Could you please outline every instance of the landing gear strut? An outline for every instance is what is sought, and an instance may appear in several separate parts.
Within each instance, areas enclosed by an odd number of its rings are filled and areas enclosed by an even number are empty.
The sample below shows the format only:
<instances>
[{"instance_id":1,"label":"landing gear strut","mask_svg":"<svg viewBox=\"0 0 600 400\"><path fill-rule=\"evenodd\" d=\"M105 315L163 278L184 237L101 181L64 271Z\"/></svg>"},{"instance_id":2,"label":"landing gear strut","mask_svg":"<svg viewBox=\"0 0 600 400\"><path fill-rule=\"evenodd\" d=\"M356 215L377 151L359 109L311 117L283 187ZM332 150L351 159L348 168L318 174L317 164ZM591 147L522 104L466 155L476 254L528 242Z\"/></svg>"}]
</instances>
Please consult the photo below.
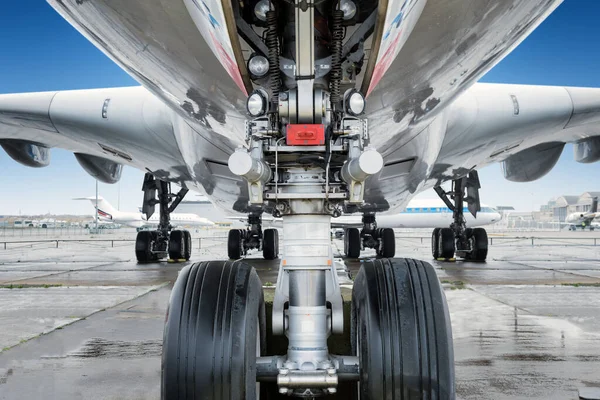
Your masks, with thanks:
<instances>
[{"instance_id":1,"label":"landing gear strut","mask_svg":"<svg viewBox=\"0 0 600 400\"><path fill-rule=\"evenodd\" d=\"M270 229L262 230L262 222L260 214L250 214L248 217L248 229L233 229L229 231L228 238L228 257L233 260L239 259L248 254L248 250L257 249L262 250L264 259L269 260L277 259L279 252L279 238L277 229Z\"/></svg>"},{"instance_id":2,"label":"landing gear strut","mask_svg":"<svg viewBox=\"0 0 600 400\"><path fill-rule=\"evenodd\" d=\"M347 257L352 258L359 258L360 254L361 248L370 248L375 249L378 257L391 258L395 256L395 234L392 228L378 228L374 214L364 214L362 219L363 227L361 231L356 228L350 228L346 229L344 237L344 252Z\"/></svg>"},{"instance_id":3,"label":"landing gear strut","mask_svg":"<svg viewBox=\"0 0 600 400\"><path fill-rule=\"evenodd\" d=\"M137 233L136 244L136 257L138 262L155 262L168 256L170 260L179 261L188 261L191 256L191 234L186 230L173 230L170 221L170 215L184 198L189 189L183 188L176 194L171 193L170 182L159 180L149 173L145 173L143 187L144 195L142 210L147 220L154 214L156 203L160 206L159 223L156 231L143 230ZM156 197L158 192L158 200Z\"/></svg>"},{"instance_id":4,"label":"landing gear strut","mask_svg":"<svg viewBox=\"0 0 600 400\"><path fill-rule=\"evenodd\" d=\"M485 261L488 250L488 240L486 231L482 228L467 228L464 213L464 203L468 203L468 210L476 218L477 212L481 210L478 191L480 187L477 171L471 171L468 176L452 181L452 191L446 192L439 186L434 188L436 192L453 213L453 221L449 228L435 228L432 234L432 254L434 259L451 259L457 256L472 261ZM465 188L467 193L465 197Z\"/></svg>"}]
</instances>

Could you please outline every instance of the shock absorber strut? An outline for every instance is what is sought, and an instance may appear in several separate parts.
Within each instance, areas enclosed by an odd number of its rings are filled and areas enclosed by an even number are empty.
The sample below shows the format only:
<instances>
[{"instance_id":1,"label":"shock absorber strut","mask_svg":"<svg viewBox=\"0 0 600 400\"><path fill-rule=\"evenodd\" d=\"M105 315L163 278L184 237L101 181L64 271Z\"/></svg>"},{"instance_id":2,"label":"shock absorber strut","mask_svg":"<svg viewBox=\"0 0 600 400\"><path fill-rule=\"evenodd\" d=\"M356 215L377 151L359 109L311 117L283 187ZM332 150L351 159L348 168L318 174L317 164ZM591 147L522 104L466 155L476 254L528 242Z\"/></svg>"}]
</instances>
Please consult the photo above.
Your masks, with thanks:
<instances>
[{"instance_id":1,"label":"shock absorber strut","mask_svg":"<svg viewBox=\"0 0 600 400\"><path fill-rule=\"evenodd\" d=\"M280 78L279 47L277 28L277 18L275 10L269 10L266 14L267 27L266 44L268 48L269 67L271 98L271 110L277 110L279 102Z\"/></svg>"},{"instance_id":2,"label":"shock absorber strut","mask_svg":"<svg viewBox=\"0 0 600 400\"><path fill-rule=\"evenodd\" d=\"M329 84L331 104L335 107L340 103L340 84L342 76L341 64L342 52L343 30L342 24L344 12L338 9L338 2L336 2L336 8L332 13L332 46L331 44L332 61Z\"/></svg>"}]
</instances>

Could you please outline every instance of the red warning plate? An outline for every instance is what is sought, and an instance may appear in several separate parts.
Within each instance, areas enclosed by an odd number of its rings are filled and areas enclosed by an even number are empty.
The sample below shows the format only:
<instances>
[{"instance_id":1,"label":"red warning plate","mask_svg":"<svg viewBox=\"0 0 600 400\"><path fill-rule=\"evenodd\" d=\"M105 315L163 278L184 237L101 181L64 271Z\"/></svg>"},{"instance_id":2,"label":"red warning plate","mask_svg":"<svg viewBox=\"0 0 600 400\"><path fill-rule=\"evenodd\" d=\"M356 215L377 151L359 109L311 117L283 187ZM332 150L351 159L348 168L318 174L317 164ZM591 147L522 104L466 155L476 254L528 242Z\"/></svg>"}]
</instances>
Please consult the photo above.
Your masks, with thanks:
<instances>
[{"instance_id":1,"label":"red warning plate","mask_svg":"<svg viewBox=\"0 0 600 400\"><path fill-rule=\"evenodd\" d=\"M287 124L287 132L286 141L287 145L302 146L307 146L324 145L325 142L324 125L320 124Z\"/></svg>"}]
</instances>

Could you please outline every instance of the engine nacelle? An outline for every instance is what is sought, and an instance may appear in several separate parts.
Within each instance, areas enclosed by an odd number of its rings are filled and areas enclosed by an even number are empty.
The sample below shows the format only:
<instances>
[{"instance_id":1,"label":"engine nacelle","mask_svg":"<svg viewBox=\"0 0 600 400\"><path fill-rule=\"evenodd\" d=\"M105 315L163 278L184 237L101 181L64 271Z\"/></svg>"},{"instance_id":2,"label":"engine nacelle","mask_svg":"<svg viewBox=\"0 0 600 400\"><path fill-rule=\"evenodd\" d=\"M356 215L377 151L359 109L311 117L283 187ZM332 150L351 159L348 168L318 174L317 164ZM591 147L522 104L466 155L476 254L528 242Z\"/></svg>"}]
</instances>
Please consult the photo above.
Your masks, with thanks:
<instances>
[{"instance_id":1,"label":"engine nacelle","mask_svg":"<svg viewBox=\"0 0 600 400\"><path fill-rule=\"evenodd\" d=\"M79 153L74 153L77 160L84 170L94 178L104 183L113 184L119 181L122 171L122 165L113 161L99 157L91 155Z\"/></svg>"},{"instance_id":2,"label":"engine nacelle","mask_svg":"<svg viewBox=\"0 0 600 400\"><path fill-rule=\"evenodd\" d=\"M19 140L5 139L0 144L1 146L12 159L26 166L38 168L48 166L50 162L50 149L41 145Z\"/></svg>"},{"instance_id":3,"label":"engine nacelle","mask_svg":"<svg viewBox=\"0 0 600 400\"><path fill-rule=\"evenodd\" d=\"M511 156L502 162L504 176L507 180L515 182L530 182L539 179L548 173L555 165L560 157L565 144L561 142L551 142L538 145L522 151Z\"/></svg>"},{"instance_id":4,"label":"engine nacelle","mask_svg":"<svg viewBox=\"0 0 600 400\"><path fill-rule=\"evenodd\" d=\"M592 163L600 161L600 137L592 137L574 144L574 157L577 162L582 163Z\"/></svg>"}]
</instances>

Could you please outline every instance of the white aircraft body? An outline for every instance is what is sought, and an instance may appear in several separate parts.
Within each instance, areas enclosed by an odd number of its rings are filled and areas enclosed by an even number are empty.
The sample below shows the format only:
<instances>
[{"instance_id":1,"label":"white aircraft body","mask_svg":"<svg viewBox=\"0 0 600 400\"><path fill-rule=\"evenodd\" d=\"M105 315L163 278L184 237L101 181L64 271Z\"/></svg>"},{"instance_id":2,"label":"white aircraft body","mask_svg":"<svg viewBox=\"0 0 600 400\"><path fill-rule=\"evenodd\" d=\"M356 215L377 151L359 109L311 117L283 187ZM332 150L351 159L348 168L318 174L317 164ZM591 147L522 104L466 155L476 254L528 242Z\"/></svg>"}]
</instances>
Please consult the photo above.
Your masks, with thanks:
<instances>
[{"instance_id":1,"label":"white aircraft body","mask_svg":"<svg viewBox=\"0 0 600 400\"><path fill-rule=\"evenodd\" d=\"M598 212L598 199L596 196L593 200L591 208L588 212L579 212L571 213L566 217L565 222L570 225L569 228L571 230L576 230L577 227L581 227L583 229L588 228L592 230L599 226L598 222L594 222L595 218L600 218L600 212Z\"/></svg>"},{"instance_id":2,"label":"white aircraft body","mask_svg":"<svg viewBox=\"0 0 600 400\"><path fill-rule=\"evenodd\" d=\"M442 226L449 226L452 222L453 213L441 200L431 199L414 199L410 201L405 210L400 213L390 214L382 214L377 217L377 222L378 226L388 228L434 228ZM463 209L466 224L471 227L477 227L489 225L499 222L502 217L495 209L484 204L481 204L481 209L475 217L469 213L466 207ZM349 214L341 216L332 220L331 224L332 228L342 228L355 227L359 228L363 226L362 216ZM279 227L283 226L281 219L269 219L263 216L263 221L266 225Z\"/></svg>"},{"instance_id":3,"label":"white aircraft body","mask_svg":"<svg viewBox=\"0 0 600 400\"><path fill-rule=\"evenodd\" d=\"M441 200L431 199L424 199L420 200L411 200L405 210L400 213L392 214L382 214L377 217L377 222L378 226L388 228L434 228L442 226L449 226L452 222L452 217L453 213ZM481 211L478 212L476 217L472 216L465 207L463 211L467 225L471 227L478 227L493 224L501 220L501 215L495 209L484 204L481 204ZM336 228L349 227L362 227L362 217L358 215L344 215L332 220L332 227Z\"/></svg>"},{"instance_id":4,"label":"white aircraft body","mask_svg":"<svg viewBox=\"0 0 600 400\"><path fill-rule=\"evenodd\" d=\"M483 228L468 229L462 214L465 206L472 215L480 210L478 169L501 162L506 180L528 182L541 178L555 166L566 143L573 143L575 161L585 163L600 161L600 88L477 83L480 78L515 48L560 5L561 0L243 0L47 0L58 13L140 83L140 87L11 94L0 95L0 144L11 158L27 166L43 167L49 164L51 147L72 150L83 169L102 182L117 183L124 164L145 171L143 213L151 216L157 203L165 212L156 231L139 231L134 251L139 262L152 262L167 256L175 260L190 259L189 231L169 230L168 218L189 189L207 195L215 205L248 217L248 230L230 230L227 245L229 259L242 259L249 249L262 249L265 259L282 258L272 308L272 334L288 336L288 353L281 357L264 354L265 319L260 278L247 262L212 261L184 267L173 287L165 330L162 363L162 399L251 399L259 392L257 382L274 381L275 395L317 397L337 392L342 386L359 382L361 399L397 398L406 392L415 398L456 398L450 320L443 291L431 264L395 257L395 232L376 223L377 214L402 211L416 194L430 188L457 210L450 224L433 229L432 256L443 261L458 256L468 261L483 262L487 256L487 235ZM362 248L375 248L378 258L365 259L353 285L352 343L357 343L357 357L329 355L327 337L344 332L343 304L330 241L331 219L344 213L364 214L363 229L347 228L343 250L348 257L358 257ZM283 220L281 255L277 230L261 228L263 212ZM557 53L570 43L565 39L552 48ZM170 191L171 181L184 188L176 194ZM446 181L453 185L448 193L440 188Z\"/></svg>"},{"instance_id":5,"label":"white aircraft body","mask_svg":"<svg viewBox=\"0 0 600 400\"><path fill-rule=\"evenodd\" d=\"M154 214L148 219L140 212L128 212L120 211L115 208L106 200L102 197L98 195L98 201L96 205L96 197L78 198L74 200L89 200L98 211L98 216L100 220L107 222L111 222L137 228L157 228L160 218L158 214ZM198 226L215 226L214 222L192 213L172 213L170 216L172 225L177 227Z\"/></svg>"}]
</instances>

